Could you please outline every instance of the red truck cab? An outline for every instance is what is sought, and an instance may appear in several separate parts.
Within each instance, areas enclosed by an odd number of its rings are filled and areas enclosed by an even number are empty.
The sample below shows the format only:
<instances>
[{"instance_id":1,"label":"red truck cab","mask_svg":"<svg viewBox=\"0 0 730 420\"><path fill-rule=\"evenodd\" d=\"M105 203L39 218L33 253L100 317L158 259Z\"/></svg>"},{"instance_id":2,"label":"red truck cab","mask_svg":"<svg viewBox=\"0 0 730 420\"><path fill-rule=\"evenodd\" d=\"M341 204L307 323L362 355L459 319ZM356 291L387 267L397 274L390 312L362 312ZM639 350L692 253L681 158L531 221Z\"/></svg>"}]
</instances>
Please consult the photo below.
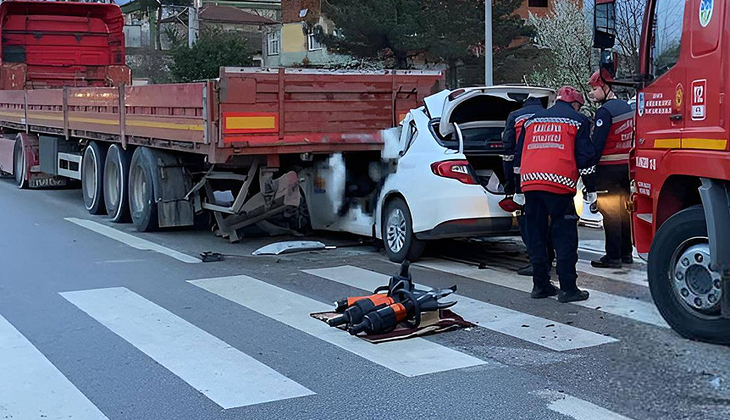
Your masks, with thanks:
<instances>
[{"instance_id":1,"label":"red truck cab","mask_svg":"<svg viewBox=\"0 0 730 420\"><path fill-rule=\"evenodd\" d=\"M124 21L117 5L105 3L88 3L79 8L79 3L36 1L17 1L11 0L0 3L0 33L2 40L0 47L0 89L23 89L71 86L79 87L102 86L114 86L131 81L131 74L125 63L125 50L123 29Z\"/></svg>"},{"instance_id":2,"label":"red truck cab","mask_svg":"<svg viewBox=\"0 0 730 420\"><path fill-rule=\"evenodd\" d=\"M729 55L730 23L724 12L728 2L716 0L648 0L643 25L640 55L640 72L630 84L637 87L635 143L630 167L633 182L632 207L632 222L634 241L639 253L648 257L648 277L652 296L661 314L674 329L685 337L719 343L730 343L730 204L728 197L730 174L730 153L728 149L728 127L730 112L727 102L730 97ZM603 49L603 67L611 73L613 66L606 51L611 49L616 35L614 0L596 0L595 46Z\"/></svg>"}]
</instances>

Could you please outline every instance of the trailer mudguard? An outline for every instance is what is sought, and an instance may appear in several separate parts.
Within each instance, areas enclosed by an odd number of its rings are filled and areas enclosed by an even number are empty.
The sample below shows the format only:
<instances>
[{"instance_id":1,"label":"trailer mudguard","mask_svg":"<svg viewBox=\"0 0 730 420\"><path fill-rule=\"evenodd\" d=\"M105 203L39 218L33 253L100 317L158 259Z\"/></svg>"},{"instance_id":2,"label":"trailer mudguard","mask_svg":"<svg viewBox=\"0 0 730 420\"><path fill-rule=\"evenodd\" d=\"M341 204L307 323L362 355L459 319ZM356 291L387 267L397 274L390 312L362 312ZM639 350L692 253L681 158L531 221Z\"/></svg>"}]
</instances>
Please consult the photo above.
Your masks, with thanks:
<instances>
[{"instance_id":1,"label":"trailer mudguard","mask_svg":"<svg viewBox=\"0 0 730 420\"><path fill-rule=\"evenodd\" d=\"M194 222L194 212L193 201L185 198L188 191L192 189L193 184L191 176L178 156L156 149L151 149L154 160L153 172L155 185L153 189L157 206L159 227L175 227L192 226Z\"/></svg>"},{"instance_id":2,"label":"trailer mudguard","mask_svg":"<svg viewBox=\"0 0 730 420\"><path fill-rule=\"evenodd\" d=\"M698 188L702 202L706 220L711 258L713 267L721 272L722 284L721 313L724 318L730 318L730 200L727 187L722 182L707 178L701 178L702 185Z\"/></svg>"}]
</instances>

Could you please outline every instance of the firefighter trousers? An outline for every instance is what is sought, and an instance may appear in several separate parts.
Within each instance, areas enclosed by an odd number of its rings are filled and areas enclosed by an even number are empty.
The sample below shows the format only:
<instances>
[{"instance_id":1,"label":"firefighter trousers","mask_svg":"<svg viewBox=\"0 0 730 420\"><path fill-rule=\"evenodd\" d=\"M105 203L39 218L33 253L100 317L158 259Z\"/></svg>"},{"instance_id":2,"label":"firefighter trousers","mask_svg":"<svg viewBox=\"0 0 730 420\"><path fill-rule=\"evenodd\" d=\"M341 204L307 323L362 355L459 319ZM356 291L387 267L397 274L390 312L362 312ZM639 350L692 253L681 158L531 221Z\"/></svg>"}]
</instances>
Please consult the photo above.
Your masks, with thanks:
<instances>
[{"instance_id":1,"label":"firefighter trousers","mask_svg":"<svg viewBox=\"0 0 730 420\"><path fill-rule=\"evenodd\" d=\"M602 215L606 243L605 248L607 259L618 260L624 257L631 256L633 252L630 215L626 206L630 192L630 186L628 166L621 164L619 165L598 165L596 176L596 186L599 193L597 205L599 211Z\"/></svg>"},{"instance_id":2,"label":"firefighter trousers","mask_svg":"<svg viewBox=\"0 0 730 420\"><path fill-rule=\"evenodd\" d=\"M527 227L527 221L524 215L522 215L517 217L518 224L520 228L520 233L525 246L528 246L528 235L529 231ZM548 258L548 263L550 267L555 259L555 254L554 247L552 241L552 235L548 230L548 234L546 242L546 247Z\"/></svg>"},{"instance_id":3,"label":"firefighter trousers","mask_svg":"<svg viewBox=\"0 0 730 420\"><path fill-rule=\"evenodd\" d=\"M528 251L533 269L533 282L536 287L542 289L548 287L550 278L549 274L550 268L547 250L547 242L548 234L552 234L552 240L557 259L557 271L561 290L568 292L577 290L576 281L577 277L576 266L578 259L578 233L577 226L578 218L575 208L572 194L558 194L541 191L529 191L524 193L525 197L525 216L528 244Z\"/></svg>"}]
</instances>

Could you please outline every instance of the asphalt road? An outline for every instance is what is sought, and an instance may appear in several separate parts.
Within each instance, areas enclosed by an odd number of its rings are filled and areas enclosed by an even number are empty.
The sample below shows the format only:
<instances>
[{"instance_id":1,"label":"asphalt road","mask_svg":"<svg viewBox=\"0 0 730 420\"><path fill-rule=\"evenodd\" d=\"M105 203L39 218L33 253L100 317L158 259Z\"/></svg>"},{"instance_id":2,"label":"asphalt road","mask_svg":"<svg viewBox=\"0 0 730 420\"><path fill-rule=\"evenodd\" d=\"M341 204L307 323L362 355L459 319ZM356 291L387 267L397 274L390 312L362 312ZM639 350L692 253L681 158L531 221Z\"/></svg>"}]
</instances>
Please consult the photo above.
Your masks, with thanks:
<instances>
[{"instance_id":1,"label":"asphalt road","mask_svg":"<svg viewBox=\"0 0 730 420\"><path fill-rule=\"evenodd\" d=\"M455 311L479 326L402 342L373 345L328 327L308 316L336 299L365 291L398 270L378 249L365 245L271 257L251 257L252 250L283 238L253 238L232 245L206 231L180 230L139 234L129 225L115 225L84 211L79 190L20 191L7 180L0 180L0 419L261 419L425 418L578 419L730 419L730 348L686 341L667 328L652 305L641 263L624 270L600 272L581 262L580 286L592 290L592 297L582 305L559 303L553 299L534 301L528 297L529 279L512 274L525 260L520 243L510 238L440 243L411 272L418 283L434 287L459 286ZM592 258L600 249L601 231L583 230L581 258ZM200 263L194 258L204 250L232 255L222 262ZM317 237L328 244L353 245L357 238L342 235Z\"/></svg>"}]
</instances>

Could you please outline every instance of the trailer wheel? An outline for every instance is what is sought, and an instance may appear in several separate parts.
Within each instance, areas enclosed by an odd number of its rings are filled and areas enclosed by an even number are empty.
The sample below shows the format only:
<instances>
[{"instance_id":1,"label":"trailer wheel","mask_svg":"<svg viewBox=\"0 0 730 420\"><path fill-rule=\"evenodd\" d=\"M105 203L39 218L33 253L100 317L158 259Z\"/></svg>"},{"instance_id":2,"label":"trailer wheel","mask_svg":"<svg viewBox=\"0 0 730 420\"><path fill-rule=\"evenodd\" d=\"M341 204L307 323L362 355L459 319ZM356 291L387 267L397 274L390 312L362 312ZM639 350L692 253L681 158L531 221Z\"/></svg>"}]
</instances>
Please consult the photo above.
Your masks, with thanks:
<instances>
[{"instance_id":1,"label":"trailer wheel","mask_svg":"<svg viewBox=\"0 0 730 420\"><path fill-rule=\"evenodd\" d=\"M14 146L13 157L13 172L15 179L16 184L19 189L26 189L28 185L26 170L26 161L25 150L19 137L15 142Z\"/></svg>"},{"instance_id":2,"label":"trailer wheel","mask_svg":"<svg viewBox=\"0 0 730 420\"><path fill-rule=\"evenodd\" d=\"M157 167L152 150L146 147L138 147L132 156L129 173L129 206L132 220L137 230L144 232L157 230L159 226L158 222L157 207L154 197L154 172Z\"/></svg>"},{"instance_id":3,"label":"trailer wheel","mask_svg":"<svg viewBox=\"0 0 730 420\"><path fill-rule=\"evenodd\" d=\"M681 211L668 219L659 229L653 241L648 260L648 277L652 297L662 316L673 329L686 338L721 344L730 344L730 320L721 318L720 313L721 284L720 273L710 269L710 257L706 223L702 207L696 206Z\"/></svg>"},{"instance_id":4,"label":"trailer wheel","mask_svg":"<svg viewBox=\"0 0 730 420\"><path fill-rule=\"evenodd\" d=\"M81 175L82 191L85 207L88 212L96 215L105 213L103 191L103 183L104 165L106 158L106 148L97 142L91 141L85 149L82 161Z\"/></svg>"},{"instance_id":5,"label":"trailer wheel","mask_svg":"<svg viewBox=\"0 0 730 420\"><path fill-rule=\"evenodd\" d=\"M113 144L108 148L104 169L104 173L103 192L106 210L112 222L119 223L128 222L130 218L128 199L128 187L131 152L125 150L118 144Z\"/></svg>"},{"instance_id":6,"label":"trailer wheel","mask_svg":"<svg viewBox=\"0 0 730 420\"><path fill-rule=\"evenodd\" d=\"M383 215L382 232L382 236L386 252L390 260L399 263L405 260L415 261L421 257L425 248L426 242L416 239L413 229L411 214L406 202L400 198L395 198L388 201Z\"/></svg>"}]
</instances>

